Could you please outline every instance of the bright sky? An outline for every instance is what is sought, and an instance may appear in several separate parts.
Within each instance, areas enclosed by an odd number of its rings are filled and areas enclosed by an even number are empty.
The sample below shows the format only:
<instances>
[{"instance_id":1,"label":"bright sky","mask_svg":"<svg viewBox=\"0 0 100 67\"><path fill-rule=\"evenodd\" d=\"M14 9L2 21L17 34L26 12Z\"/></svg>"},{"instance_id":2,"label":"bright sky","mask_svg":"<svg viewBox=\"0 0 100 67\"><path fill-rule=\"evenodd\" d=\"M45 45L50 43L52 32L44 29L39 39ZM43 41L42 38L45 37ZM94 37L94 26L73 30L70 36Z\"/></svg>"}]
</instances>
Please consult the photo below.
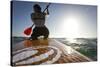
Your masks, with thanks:
<instances>
[{"instance_id":1,"label":"bright sky","mask_svg":"<svg viewBox=\"0 0 100 67\"><path fill-rule=\"evenodd\" d=\"M45 24L48 28L50 32L50 36L48 37L60 37L71 38L86 37L86 38L91 37L97 37L97 6L84 5L80 5L64 4L57 4L54 3L50 5L49 10L50 14L46 19L46 24ZM32 6L33 8L33 5L37 3L34 2L26 2L18 1L14 1L13 4L13 16L12 21L13 19L12 26L12 35L15 36L26 36L23 33L24 29L25 29L30 26L32 25L32 23L30 15L33 11ZM38 3L41 6L42 10L44 9L47 4L48 3Z\"/></svg>"}]
</instances>

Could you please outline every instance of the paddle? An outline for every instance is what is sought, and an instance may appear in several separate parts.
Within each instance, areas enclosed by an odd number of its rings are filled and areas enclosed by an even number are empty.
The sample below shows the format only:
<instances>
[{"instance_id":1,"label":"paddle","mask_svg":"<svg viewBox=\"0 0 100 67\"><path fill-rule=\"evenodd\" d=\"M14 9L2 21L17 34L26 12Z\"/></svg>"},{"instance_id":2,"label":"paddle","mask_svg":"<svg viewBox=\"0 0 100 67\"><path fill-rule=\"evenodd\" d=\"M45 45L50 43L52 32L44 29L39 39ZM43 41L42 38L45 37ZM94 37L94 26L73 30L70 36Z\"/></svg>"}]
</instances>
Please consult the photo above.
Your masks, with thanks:
<instances>
[{"instance_id":1,"label":"paddle","mask_svg":"<svg viewBox=\"0 0 100 67\"><path fill-rule=\"evenodd\" d=\"M32 26L24 30L24 34L28 36L29 35L30 35L32 31L32 27L35 25L33 24Z\"/></svg>"},{"instance_id":2,"label":"paddle","mask_svg":"<svg viewBox=\"0 0 100 67\"><path fill-rule=\"evenodd\" d=\"M34 24L30 27L29 27L24 30L24 34L28 36L29 35L30 35L32 31L32 26L33 28ZM45 12L46 8L47 10L48 8L49 7L51 3L49 3L46 7L43 12Z\"/></svg>"}]
</instances>

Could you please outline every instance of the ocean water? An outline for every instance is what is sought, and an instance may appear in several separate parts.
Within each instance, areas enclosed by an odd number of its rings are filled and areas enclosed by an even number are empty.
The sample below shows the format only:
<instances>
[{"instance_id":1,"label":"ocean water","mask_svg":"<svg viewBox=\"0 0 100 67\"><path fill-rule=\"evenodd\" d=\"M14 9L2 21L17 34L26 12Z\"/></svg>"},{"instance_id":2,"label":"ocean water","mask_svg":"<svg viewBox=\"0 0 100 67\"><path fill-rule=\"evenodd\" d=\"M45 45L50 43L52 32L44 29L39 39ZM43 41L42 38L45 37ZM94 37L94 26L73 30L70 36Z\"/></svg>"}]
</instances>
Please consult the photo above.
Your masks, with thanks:
<instances>
[{"instance_id":1,"label":"ocean water","mask_svg":"<svg viewBox=\"0 0 100 67\"><path fill-rule=\"evenodd\" d=\"M59 41L67 45L68 46L70 46L74 49L86 56L90 58L95 61L97 61L97 38L76 38L72 39L62 38L63 39L58 39Z\"/></svg>"},{"instance_id":2,"label":"ocean water","mask_svg":"<svg viewBox=\"0 0 100 67\"><path fill-rule=\"evenodd\" d=\"M17 47L18 49L18 46L21 47L20 44L17 44L27 39L26 37L12 37L12 42L11 40L12 45L11 43L12 47L11 50L12 48L12 52L16 50Z\"/></svg>"},{"instance_id":3,"label":"ocean water","mask_svg":"<svg viewBox=\"0 0 100 67\"><path fill-rule=\"evenodd\" d=\"M90 58L95 61L97 60L97 38L74 38L74 39L67 39L67 38L53 38L63 43L63 44L66 44L67 46L71 46L74 49L81 53L84 55ZM17 43L21 42L21 41L24 41L25 39L28 39L26 37L12 37L12 50L14 50L16 48L16 46L18 46L18 44ZM20 46L20 45L19 46Z\"/></svg>"}]
</instances>

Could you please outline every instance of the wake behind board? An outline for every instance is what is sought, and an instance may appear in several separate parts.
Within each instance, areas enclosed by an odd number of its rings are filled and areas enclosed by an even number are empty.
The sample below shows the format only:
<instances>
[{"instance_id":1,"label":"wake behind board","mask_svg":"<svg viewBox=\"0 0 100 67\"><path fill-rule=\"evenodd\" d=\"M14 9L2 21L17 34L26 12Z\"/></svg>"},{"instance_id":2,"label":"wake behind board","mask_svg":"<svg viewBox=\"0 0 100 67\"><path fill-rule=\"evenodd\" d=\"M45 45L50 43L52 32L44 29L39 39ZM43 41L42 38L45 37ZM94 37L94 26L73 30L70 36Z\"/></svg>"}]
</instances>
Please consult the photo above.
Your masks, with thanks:
<instances>
[{"instance_id":1,"label":"wake behind board","mask_svg":"<svg viewBox=\"0 0 100 67\"><path fill-rule=\"evenodd\" d=\"M35 41L30 40L26 40L19 43L18 42L18 47L19 45L22 46L22 47L16 49L16 51L12 52L12 59L13 57L12 61L12 65L14 66L27 65L33 65L48 64L55 64L66 63L70 63L83 62L87 62L92 61L92 60L76 51L77 50L72 49L70 46L66 46L66 45L54 39L49 39L47 40L33 40Z\"/></svg>"}]
</instances>

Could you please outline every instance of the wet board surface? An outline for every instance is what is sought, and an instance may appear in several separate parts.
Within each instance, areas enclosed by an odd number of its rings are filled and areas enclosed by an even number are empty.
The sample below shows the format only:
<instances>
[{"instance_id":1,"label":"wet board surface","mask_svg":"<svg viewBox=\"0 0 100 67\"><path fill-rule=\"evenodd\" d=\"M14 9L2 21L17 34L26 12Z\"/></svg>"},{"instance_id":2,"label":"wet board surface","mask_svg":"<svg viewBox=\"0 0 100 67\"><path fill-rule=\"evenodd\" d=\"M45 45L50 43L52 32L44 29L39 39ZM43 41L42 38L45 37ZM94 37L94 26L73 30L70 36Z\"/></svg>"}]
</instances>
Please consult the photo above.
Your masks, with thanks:
<instances>
[{"instance_id":1,"label":"wet board surface","mask_svg":"<svg viewBox=\"0 0 100 67\"><path fill-rule=\"evenodd\" d=\"M17 66L24 65L33 65L48 64L55 64L66 63L70 63L83 62L87 62L92 61L92 60L85 56L81 54L69 46L66 45L54 39L49 39L47 40L33 40L35 41L26 40L19 43L18 44L18 48L14 49L16 50L12 52L12 63L14 64L11 64L15 66L19 65ZM21 46L19 49L19 45Z\"/></svg>"}]
</instances>

